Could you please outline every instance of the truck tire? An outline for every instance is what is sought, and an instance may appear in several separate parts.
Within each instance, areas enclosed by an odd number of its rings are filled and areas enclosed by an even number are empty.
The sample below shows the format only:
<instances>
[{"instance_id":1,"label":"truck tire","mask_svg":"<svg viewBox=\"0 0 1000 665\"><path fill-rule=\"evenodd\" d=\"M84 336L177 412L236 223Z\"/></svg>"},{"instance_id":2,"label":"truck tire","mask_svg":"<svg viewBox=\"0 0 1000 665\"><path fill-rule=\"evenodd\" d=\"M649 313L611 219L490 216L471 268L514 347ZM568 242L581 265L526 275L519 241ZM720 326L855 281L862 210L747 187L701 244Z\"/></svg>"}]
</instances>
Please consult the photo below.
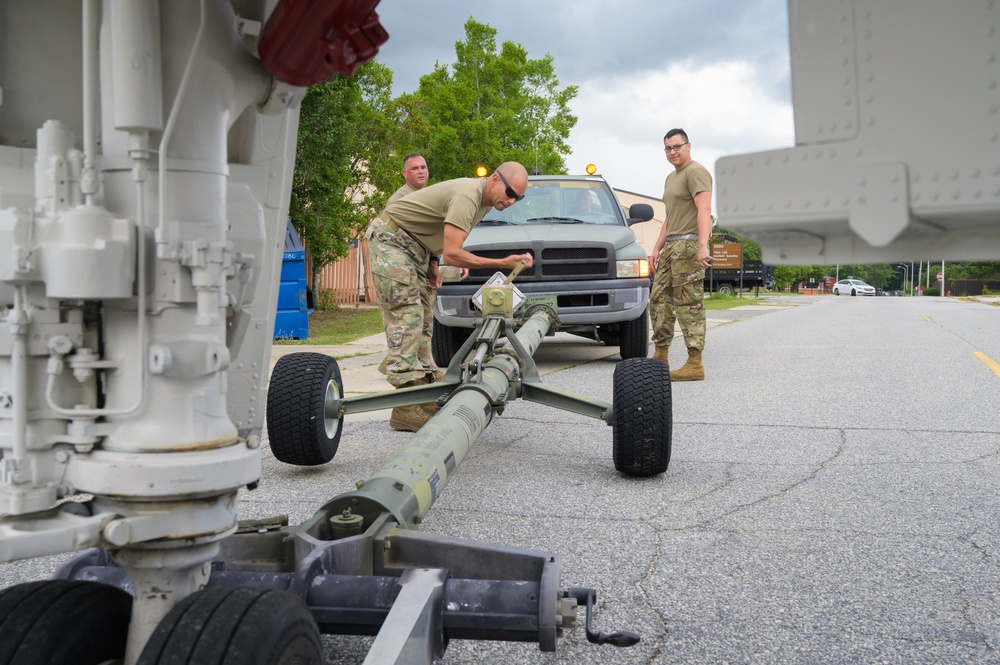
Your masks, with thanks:
<instances>
[{"instance_id":1,"label":"truck tire","mask_svg":"<svg viewBox=\"0 0 1000 665\"><path fill-rule=\"evenodd\" d=\"M722 283L717 287L717 292L723 295L730 296L735 295L735 290L731 284L727 283Z\"/></svg>"},{"instance_id":2,"label":"truck tire","mask_svg":"<svg viewBox=\"0 0 1000 665\"><path fill-rule=\"evenodd\" d=\"M435 362L439 367L446 368L470 335L473 329L448 326L440 323L435 319L433 323L433 331L431 345L432 355Z\"/></svg>"},{"instance_id":3,"label":"truck tire","mask_svg":"<svg viewBox=\"0 0 1000 665\"><path fill-rule=\"evenodd\" d=\"M315 466L331 461L337 450L342 433L343 418L329 418L326 414L326 401L343 397L343 387L339 366L334 358L321 353L293 353L281 357L276 364L270 379L266 402L266 417L269 445L276 459L284 463L305 466Z\"/></svg>"},{"instance_id":4,"label":"truck tire","mask_svg":"<svg viewBox=\"0 0 1000 665\"><path fill-rule=\"evenodd\" d=\"M671 453L672 419L671 386L669 370L666 364L659 361L644 357L624 360L616 365L613 377L613 459L616 470L629 476L646 477L661 474L667 470Z\"/></svg>"},{"instance_id":5,"label":"truck tire","mask_svg":"<svg viewBox=\"0 0 1000 665\"><path fill-rule=\"evenodd\" d=\"M622 361L627 359L647 357L649 336L648 309L644 309L639 317L631 321L621 322L620 327L619 345Z\"/></svg>"}]
</instances>

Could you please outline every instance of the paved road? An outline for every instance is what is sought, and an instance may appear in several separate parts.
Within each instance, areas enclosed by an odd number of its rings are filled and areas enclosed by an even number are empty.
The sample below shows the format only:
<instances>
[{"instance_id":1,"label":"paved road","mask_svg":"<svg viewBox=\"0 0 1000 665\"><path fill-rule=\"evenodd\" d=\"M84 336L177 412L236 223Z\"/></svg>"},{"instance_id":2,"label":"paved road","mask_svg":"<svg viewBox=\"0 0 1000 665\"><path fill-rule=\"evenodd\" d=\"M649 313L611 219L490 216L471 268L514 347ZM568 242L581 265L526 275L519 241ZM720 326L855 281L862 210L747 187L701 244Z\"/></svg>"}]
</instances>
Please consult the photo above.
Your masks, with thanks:
<instances>
[{"instance_id":1,"label":"paved road","mask_svg":"<svg viewBox=\"0 0 1000 665\"><path fill-rule=\"evenodd\" d=\"M1000 379L974 352L1000 361L1000 307L934 298L819 298L776 299L776 307L713 312L706 353L707 381L673 385L673 457L668 473L653 479L624 478L612 468L610 428L583 417L517 401L489 427L420 528L433 532L560 553L565 586L593 586L600 591L597 630L633 629L643 636L641 644L625 650L589 645L580 629L562 639L557 654L541 654L534 645L453 642L443 663L1000 663ZM309 516L320 499L344 491L373 472L408 438L388 429L383 419L351 423L334 463L320 469L292 469L267 461L267 482L246 500L248 513L290 511L296 520ZM544 375L546 383L610 402L615 356L591 359L599 345L582 342L538 350L538 360L585 358L591 362ZM360 663L370 639L326 638L331 662Z\"/></svg>"},{"instance_id":2,"label":"paved road","mask_svg":"<svg viewBox=\"0 0 1000 665\"><path fill-rule=\"evenodd\" d=\"M557 654L541 654L535 645L453 641L442 663L574 663L1000 663L1000 378L985 361L1000 361L1000 306L931 298L828 298L775 298L773 306L713 312L705 357L707 380L673 385L673 458L668 472L656 478L634 479L617 474L611 461L611 428L584 417L521 401L515 402L484 433L421 526L424 531L550 551L562 555L563 586L591 586L599 591L595 629L639 631L643 640L630 650L589 645L581 627L561 639ZM308 518L324 500L350 489L377 470L410 436L388 428L385 413L348 422L337 457L323 468L281 466L267 452L261 488L242 495L244 518L288 513L294 523ZM544 344L536 355L548 384L610 402L615 355L596 343L562 337ZM359 355L341 362L347 391L382 390L385 385L372 373L382 354L375 339ZM361 663L371 638L327 637L330 663ZM2 566L4 583L48 574L51 559ZM680 365L684 355L679 346L671 360Z\"/></svg>"}]
</instances>

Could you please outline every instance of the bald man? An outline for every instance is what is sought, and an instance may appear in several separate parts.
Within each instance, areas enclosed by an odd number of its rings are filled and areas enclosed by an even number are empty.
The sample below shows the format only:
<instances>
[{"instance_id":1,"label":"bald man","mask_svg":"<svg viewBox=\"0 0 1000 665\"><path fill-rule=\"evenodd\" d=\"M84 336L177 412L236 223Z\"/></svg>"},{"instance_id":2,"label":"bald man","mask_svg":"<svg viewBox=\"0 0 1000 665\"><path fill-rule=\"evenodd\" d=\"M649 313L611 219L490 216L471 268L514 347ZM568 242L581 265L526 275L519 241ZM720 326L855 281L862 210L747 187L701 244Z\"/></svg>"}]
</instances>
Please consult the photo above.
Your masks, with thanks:
<instances>
[{"instance_id":1,"label":"bald man","mask_svg":"<svg viewBox=\"0 0 1000 665\"><path fill-rule=\"evenodd\" d=\"M387 379L396 389L421 385L434 381L433 369L420 361L419 352L425 315L420 296L421 285L425 283L436 289L443 283L439 267L442 258L447 265L463 268L485 268L512 269L522 260L529 268L533 263L531 254L514 254L498 259L483 258L464 250L463 245L470 231L491 209L504 210L522 199L527 186L527 170L518 162L505 162L486 178L463 178L446 181L420 189L390 203L372 222L367 231L376 295L384 324L388 346ZM390 417L390 427L404 431L418 431L434 413L431 404L394 408Z\"/></svg>"}]
</instances>

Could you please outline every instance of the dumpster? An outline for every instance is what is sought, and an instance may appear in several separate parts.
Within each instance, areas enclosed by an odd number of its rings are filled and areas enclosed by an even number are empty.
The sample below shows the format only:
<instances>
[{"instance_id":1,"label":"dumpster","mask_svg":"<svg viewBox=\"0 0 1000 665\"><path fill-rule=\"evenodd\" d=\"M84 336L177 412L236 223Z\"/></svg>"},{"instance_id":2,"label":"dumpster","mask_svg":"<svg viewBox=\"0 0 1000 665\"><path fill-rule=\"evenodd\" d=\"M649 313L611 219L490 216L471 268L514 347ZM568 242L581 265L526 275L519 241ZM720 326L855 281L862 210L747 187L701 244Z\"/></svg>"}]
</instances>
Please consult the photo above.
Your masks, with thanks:
<instances>
[{"instance_id":1,"label":"dumpster","mask_svg":"<svg viewBox=\"0 0 1000 665\"><path fill-rule=\"evenodd\" d=\"M304 339L308 337L308 316L313 312L311 293L307 286L306 279L305 250L291 220L288 219L281 271L274 332L274 338Z\"/></svg>"}]
</instances>

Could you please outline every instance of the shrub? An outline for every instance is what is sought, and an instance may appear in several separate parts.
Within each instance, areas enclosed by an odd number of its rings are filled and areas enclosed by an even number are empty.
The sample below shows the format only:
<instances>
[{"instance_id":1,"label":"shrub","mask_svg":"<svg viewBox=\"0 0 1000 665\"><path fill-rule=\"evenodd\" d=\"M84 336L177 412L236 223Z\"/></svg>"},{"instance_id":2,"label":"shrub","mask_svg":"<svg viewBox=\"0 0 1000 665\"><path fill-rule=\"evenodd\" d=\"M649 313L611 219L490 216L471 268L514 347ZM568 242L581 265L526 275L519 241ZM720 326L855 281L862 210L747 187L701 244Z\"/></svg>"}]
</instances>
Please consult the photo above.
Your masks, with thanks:
<instances>
[{"instance_id":1,"label":"shrub","mask_svg":"<svg viewBox=\"0 0 1000 665\"><path fill-rule=\"evenodd\" d=\"M923 290L923 295L928 296L940 296L940 290L935 287L929 287Z\"/></svg>"},{"instance_id":2,"label":"shrub","mask_svg":"<svg viewBox=\"0 0 1000 665\"><path fill-rule=\"evenodd\" d=\"M336 300L336 295L333 289L320 289L314 292L314 304L316 310L335 310L339 308Z\"/></svg>"}]
</instances>

